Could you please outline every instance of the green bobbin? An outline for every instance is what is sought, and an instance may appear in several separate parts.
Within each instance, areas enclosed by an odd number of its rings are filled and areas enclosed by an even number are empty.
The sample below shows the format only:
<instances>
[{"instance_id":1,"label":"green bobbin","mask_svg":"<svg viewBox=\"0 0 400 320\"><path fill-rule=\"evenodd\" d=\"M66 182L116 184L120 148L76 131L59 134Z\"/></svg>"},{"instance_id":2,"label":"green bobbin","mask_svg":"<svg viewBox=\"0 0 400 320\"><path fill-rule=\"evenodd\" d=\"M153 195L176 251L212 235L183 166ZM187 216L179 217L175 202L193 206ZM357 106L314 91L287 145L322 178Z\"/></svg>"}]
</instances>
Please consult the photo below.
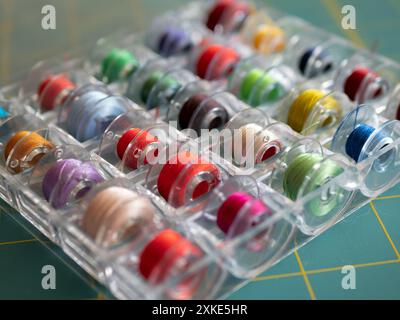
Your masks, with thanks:
<instances>
[{"instance_id":1,"label":"green bobbin","mask_svg":"<svg viewBox=\"0 0 400 320\"><path fill-rule=\"evenodd\" d=\"M104 82L111 83L120 80L125 79L131 75L139 66L139 62L129 51L116 48L113 48L109 53L102 62L101 69L101 76Z\"/></svg>"},{"instance_id":2,"label":"green bobbin","mask_svg":"<svg viewBox=\"0 0 400 320\"><path fill-rule=\"evenodd\" d=\"M284 89L274 78L267 74L264 70L256 68L252 68L246 75L243 79L241 83L240 90L240 99L248 103L252 106L255 107L267 102L272 102L276 101L282 97L284 93Z\"/></svg>"},{"instance_id":3,"label":"green bobbin","mask_svg":"<svg viewBox=\"0 0 400 320\"><path fill-rule=\"evenodd\" d=\"M178 81L172 77L164 74L163 72L155 71L150 75L144 83L140 92L141 99L147 106L150 109L154 108L160 105L162 98L169 99L173 96L180 87L180 85ZM153 88L156 88L156 92L152 92ZM150 97L150 92L152 94Z\"/></svg>"},{"instance_id":4,"label":"green bobbin","mask_svg":"<svg viewBox=\"0 0 400 320\"><path fill-rule=\"evenodd\" d=\"M283 182L283 188L286 194L291 200L297 200L301 187L303 196L319 188L343 172L343 168L338 165L333 161L328 159L324 160L322 156L315 154L310 154L300 154L290 163L285 172ZM307 210L309 212L316 217L322 217L330 213L340 204L341 196L340 190L330 190L329 193L312 200L306 204Z\"/></svg>"}]
</instances>

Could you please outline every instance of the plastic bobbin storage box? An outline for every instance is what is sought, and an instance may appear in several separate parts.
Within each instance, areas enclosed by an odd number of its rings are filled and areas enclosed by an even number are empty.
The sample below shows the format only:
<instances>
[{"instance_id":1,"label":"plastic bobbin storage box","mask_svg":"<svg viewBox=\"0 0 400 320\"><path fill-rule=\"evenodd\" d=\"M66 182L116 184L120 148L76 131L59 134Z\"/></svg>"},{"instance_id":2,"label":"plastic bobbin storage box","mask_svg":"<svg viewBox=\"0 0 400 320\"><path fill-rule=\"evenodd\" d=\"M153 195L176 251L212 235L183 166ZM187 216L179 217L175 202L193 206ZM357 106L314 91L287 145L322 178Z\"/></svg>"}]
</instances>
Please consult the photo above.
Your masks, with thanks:
<instances>
[{"instance_id":1,"label":"plastic bobbin storage box","mask_svg":"<svg viewBox=\"0 0 400 320\"><path fill-rule=\"evenodd\" d=\"M343 215L353 196L354 192L354 187L356 179L354 170L349 161L344 157L338 154L331 154L316 141L310 138L304 138L297 141L290 147L274 162L274 166L265 176L263 180L275 190L283 194L293 201L295 201L294 207L299 209L296 214L297 224L300 230L307 235L315 235L330 227L333 224Z\"/></svg>"},{"instance_id":2,"label":"plastic bobbin storage box","mask_svg":"<svg viewBox=\"0 0 400 320\"><path fill-rule=\"evenodd\" d=\"M287 124L295 131L305 136L311 136L317 138L320 142L324 144L330 141L336 128L344 116L354 108L353 103L349 101L346 95L340 92L317 89L314 88L314 83L299 86L293 89L289 95L285 99L279 109L276 109L272 117L282 122Z\"/></svg>"},{"instance_id":3,"label":"plastic bobbin storage box","mask_svg":"<svg viewBox=\"0 0 400 320\"><path fill-rule=\"evenodd\" d=\"M355 54L342 62L334 77L332 86L334 90L343 92L348 96L350 100L358 104L367 103L376 107L378 112L382 112L385 108L391 92L400 81L400 67L390 62L376 58L375 60L373 54L363 51Z\"/></svg>"},{"instance_id":4,"label":"plastic bobbin storage box","mask_svg":"<svg viewBox=\"0 0 400 320\"><path fill-rule=\"evenodd\" d=\"M148 165L154 164L157 160L159 150L172 143L176 144L179 140L183 141L187 139L184 135L180 134L175 128L171 127L164 123L155 123L153 118L143 110L135 110L121 115L114 120L104 132L99 148L98 154L121 171L128 174L132 177L143 172L142 168Z\"/></svg>"},{"instance_id":5,"label":"plastic bobbin storage box","mask_svg":"<svg viewBox=\"0 0 400 320\"><path fill-rule=\"evenodd\" d=\"M198 154L198 146L191 141L187 143L171 146L167 146L163 149L158 151L157 163L151 166L148 170L145 184L148 189L165 200L172 208L178 208L191 203L196 200L200 200L213 189L222 181L228 177L228 173L226 169L220 165L212 162L214 156L209 152L202 151L201 155Z\"/></svg>"},{"instance_id":6,"label":"plastic bobbin storage box","mask_svg":"<svg viewBox=\"0 0 400 320\"><path fill-rule=\"evenodd\" d=\"M119 178L97 185L83 198L78 207L72 209L68 214L72 226L62 232L63 243L67 252L81 260L83 255L87 259L94 255L98 256L97 264L90 272L112 287L113 293L120 297L126 298L169 299L200 299L212 296L217 291L225 273L216 263L212 262L205 252L182 230L175 230L165 219L161 218L159 210L149 197L139 189L135 188L130 181L124 178Z\"/></svg>"},{"instance_id":7,"label":"plastic bobbin storage box","mask_svg":"<svg viewBox=\"0 0 400 320\"><path fill-rule=\"evenodd\" d=\"M98 145L96 141L100 138L110 123L118 116L131 110L140 109L139 107L123 96L113 95L104 85L95 85L89 84L76 89L71 93L58 114L58 125L80 142L84 142L86 147L90 148L91 144Z\"/></svg>"},{"instance_id":8,"label":"plastic bobbin storage box","mask_svg":"<svg viewBox=\"0 0 400 320\"><path fill-rule=\"evenodd\" d=\"M237 66L229 79L228 90L241 100L253 107L262 107L266 110L274 110L288 94L303 78L288 66L280 63L276 64L268 62L263 56L257 55L241 61Z\"/></svg>"},{"instance_id":9,"label":"plastic bobbin storage box","mask_svg":"<svg viewBox=\"0 0 400 320\"><path fill-rule=\"evenodd\" d=\"M178 90L187 84L194 81L198 78L188 70L181 68L184 65L180 65L173 57L169 59L163 59L151 60L146 64L131 78L126 95L134 101L156 114L158 116L162 116L166 112L166 108Z\"/></svg>"},{"instance_id":10,"label":"plastic bobbin storage box","mask_svg":"<svg viewBox=\"0 0 400 320\"><path fill-rule=\"evenodd\" d=\"M225 126L220 135L219 143L220 145L220 154L223 158L239 168L243 174L251 174L254 176L259 176L268 169L272 161L294 143L302 137L289 127L282 123L274 121L259 109L245 109L236 114Z\"/></svg>"},{"instance_id":11,"label":"plastic bobbin storage box","mask_svg":"<svg viewBox=\"0 0 400 320\"><path fill-rule=\"evenodd\" d=\"M188 227L197 237L200 244L211 254L216 255L218 259L221 259L230 272L239 278L251 278L263 271L282 256L291 240L295 230L293 223L289 219L287 212L289 208L289 202L282 196L266 186L258 183L250 176L236 176L227 180L211 192L204 206L197 212L193 212L187 222Z\"/></svg>"},{"instance_id":12,"label":"plastic bobbin storage box","mask_svg":"<svg viewBox=\"0 0 400 320\"><path fill-rule=\"evenodd\" d=\"M201 135L206 130L208 134L213 134L213 130L221 130L230 119L238 112L248 107L231 94L229 92L221 91L215 92L199 92L188 97L183 95L179 97L179 100L175 100L175 104L170 108L175 108L175 111L171 110L170 114L171 118L174 113L177 117L178 127L180 130L184 130L189 134L188 129L192 130L195 138Z\"/></svg>"},{"instance_id":13,"label":"plastic bobbin storage box","mask_svg":"<svg viewBox=\"0 0 400 320\"><path fill-rule=\"evenodd\" d=\"M186 59L190 53L196 46L200 44L204 36L206 36L209 32L200 23L187 20L181 20L180 14L174 13L168 13L156 19L145 35L145 39L146 45L159 55L166 58L177 56Z\"/></svg>"},{"instance_id":14,"label":"plastic bobbin storage box","mask_svg":"<svg viewBox=\"0 0 400 320\"><path fill-rule=\"evenodd\" d=\"M89 57L84 63L84 67L87 72L106 84L111 84L118 83L117 88L121 94L126 90L126 86L130 77L143 65L148 61L157 57L151 50L141 44L141 39L136 35L119 35L113 37L103 38L99 39L91 50Z\"/></svg>"},{"instance_id":15,"label":"plastic bobbin storage box","mask_svg":"<svg viewBox=\"0 0 400 320\"><path fill-rule=\"evenodd\" d=\"M69 61L42 61L38 63L30 70L28 74L22 82L19 92L19 98L22 103L30 105L34 111L43 115L50 120L54 119L57 115L57 111L51 112L60 108L67 99L71 92L80 86L91 82L90 75L83 71L78 69L79 64L74 60Z\"/></svg>"},{"instance_id":16,"label":"plastic bobbin storage box","mask_svg":"<svg viewBox=\"0 0 400 320\"><path fill-rule=\"evenodd\" d=\"M331 148L335 152L345 155L353 161L353 163L357 163L359 187L362 193L368 197L375 197L395 185L398 180L400 173L398 165L400 136L400 122L397 120L388 120L377 115L374 110L374 107L367 105L362 105L351 112L345 117L339 126L333 138Z\"/></svg>"},{"instance_id":17,"label":"plastic bobbin storage box","mask_svg":"<svg viewBox=\"0 0 400 320\"><path fill-rule=\"evenodd\" d=\"M106 167L109 166L104 160L94 158L90 153L80 146L74 145L64 145L55 147L40 160L33 170L28 182L28 186L40 197L44 199L55 209L64 209L75 205L94 185L112 177Z\"/></svg>"}]
</instances>

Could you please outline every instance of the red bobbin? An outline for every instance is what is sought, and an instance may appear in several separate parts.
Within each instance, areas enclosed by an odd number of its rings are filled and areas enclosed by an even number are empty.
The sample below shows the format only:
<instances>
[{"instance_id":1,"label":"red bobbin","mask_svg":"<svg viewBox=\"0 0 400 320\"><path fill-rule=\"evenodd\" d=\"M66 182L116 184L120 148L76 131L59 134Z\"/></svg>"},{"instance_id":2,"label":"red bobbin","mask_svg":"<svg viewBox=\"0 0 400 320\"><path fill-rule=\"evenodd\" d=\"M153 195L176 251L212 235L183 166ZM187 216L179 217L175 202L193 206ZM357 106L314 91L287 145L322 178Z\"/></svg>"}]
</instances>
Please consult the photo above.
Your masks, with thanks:
<instances>
[{"instance_id":1,"label":"red bobbin","mask_svg":"<svg viewBox=\"0 0 400 320\"><path fill-rule=\"evenodd\" d=\"M201 253L199 249L176 231L170 229L166 229L157 234L145 247L140 254L139 263L139 271L144 278L156 284L161 282L167 278L173 268L178 265L178 261L186 257L195 256L199 256Z\"/></svg>"},{"instance_id":2,"label":"red bobbin","mask_svg":"<svg viewBox=\"0 0 400 320\"><path fill-rule=\"evenodd\" d=\"M199 77L208 80L215 80L223 78L227 76L231 73L235 66L240 60L240 56L234 49L217 44L213 44L206 47L201 53L198 58L196 66L196 72Z\"/></svg>"},{"instance_id":3,"label":"red bobbin","mask_svg":"<svg viewBox=\"0 0 400 320\"><path fill-rule=\"evenodd\" d=\"M205 194L215 187L220 182L220 171L216 165L203 161L199 156L194 155L188 151L184 151L169 159L169 160L162 168L158 176L157 185L158 190L161 196L173 205L178 206L184 205L188 201L196 199ZM170 201L171 193L174 192L172 201Z\"/></svg>"},{"instance_id":4,"label":"red bobbin","mask_svg":"<svg viewBox=\"0 0 400 320\"><path fill-rule=\"evenodd\" d=\"M355 101L360 94L360 90L366 90L367 86L380 78L379 74L373 71L366 67L357 66L353 69L351 73L346 80L344 86L344 91L351 100ZM382 90L381 88L377 88L374 92L373 97L376 98L381 94ZM363 101L357 101L360 102L365 102Z\"/></svg>"},{"instance_id":5,"label":"red bobbin","mask_svg":"<svg viewBox=\"0 0 400 320\"><path fill-rule=\"evenodd\" d=\"M52 110L57 106L60 105L64 102L68 95L76 86L73 82L71 82L65 75L59 74L61 75L49 76L41 82L38 88L37 94L39 103L42 109L47 110L45 111Z\"/></svg>"},{"instance_id":6,"label":"red bobbin","mask_svg":"<svg viewBox=\"0 0 400 320\"><path fill-rule=\"evenodd\" d=\"M130 168L135 170L142 165L148 164L148 160L146 154L142 155L143 152L145 152L146 148L150 145L158 142L158 138L152 135L148 131L137 128L132 128L124 133L119 140L117 144L117 153L120 159L124 161L124 165ZM156 156L157 151L154 151ZM129 150L127 150L129 146Z\"/></svg>"}]
</instances>

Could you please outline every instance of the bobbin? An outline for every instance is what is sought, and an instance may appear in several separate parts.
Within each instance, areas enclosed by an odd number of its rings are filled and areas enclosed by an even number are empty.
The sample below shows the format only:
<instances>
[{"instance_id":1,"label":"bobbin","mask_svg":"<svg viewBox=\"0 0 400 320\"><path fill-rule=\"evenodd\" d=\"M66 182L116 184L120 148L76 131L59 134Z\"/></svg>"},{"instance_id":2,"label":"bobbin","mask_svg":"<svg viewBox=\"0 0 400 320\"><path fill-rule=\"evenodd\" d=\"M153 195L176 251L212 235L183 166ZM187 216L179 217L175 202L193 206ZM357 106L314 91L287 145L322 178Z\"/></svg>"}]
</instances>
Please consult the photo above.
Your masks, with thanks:
<instances>
[{"instance_id":1,"label":"bobbin","mask_svg":"<svg viewBox=\"0 0 400 320\"><path fill-rule=\"evenodd\" d=\"M92 187L90 191L86 193L75 209L73 215L76 215L76 220L85 233L95 242L101 246L109 248L129 242L141 237L141 233L153 229L155 225L161 223L157 217L160 214L150 198L126 178L114 178L109 180L99 183Z\"/></svg>"},{"instance_id":2,"label":"bobbin","mask_svg":"<svg viewBox=\"0 0 400 320\"><path fill-rule=\"evenodd\" d=\"M33 170L28 181L28 185L42 197L44 197L54 209L61 209L72 206L92 188L96 184L104 180L106 173L102 170L102 166L96 161L92 160L90 154L82 147L75 145L64 145L60 146L56 146L39 161Z\"/></svg>"},{"instance_id":3,"label":"bobbin","mask_svg":"<svg viewBox=\"0 0 400 320\"><path fill-rule=\"evenodd\" d=\"M313 83L307 83L293 88L290 93L283 101L279 108L273 111L272 117L280 121L288 124L295 131L307 136L312 136L324 143L324 139L330 139L333 133L332 130L335 130L345 114L353 109L353 105L349 100L346 95L340 92L316 89Z\"/></svg>"},{"instance_id":4,"label":"bobbin","mask_svg":"<svg viewBox=\"0 0 400 320\"><path fill-rule=\"evenodd\" d=\"M284 51L286 46L286 35L285 30L278 26L264 10L259 10L247 17L238 35L239 39L258 53L265 55L271 55L278 54Z\"/></svg>"},{"instance_id":5,"label":"bobbin","mask_svg":"<svg viewBox=\"0 0 400 320\"><path fill-rule=\"evenodd\" d=\"M203 152L201 156L191 150L191 144L181 144L173 147L167 146L158 150L158 163L151 166L147 172L146 181L146 187L154 193L164 198L167 203L176 208L190 203L195 200L203 198L208 192L214 188L225 178L226 174L223 168L211 162L207 159L208 155Z\"/></svg>"},{"instance_id":6,"label":"bobbin","mask_svg":"<svg viewBox=\"0 0 400 320\"><path fill-rule=\"evenodd\" d=\"M349 99L359 104L367 103L370 104L377 104L382 103L383 99L388 97L390 89L396 85L400 78L400 72L398 72L399 75L396 80L389 82L390 76L389 74L395 72L395 66L389 66L390 70L385 72L384 69L385 65L365 53L356 53L344 60L334 75L332 86L334 90L343 92L347 94Z\"/></svg>"},{"instance_id":7,"label":"bobbin","mask_svg":"<svg viewBox=\"0 0 400 320\"><path fill-rule=\"evenodd\" d=\"M98 85L86 85L77 89L71 93L60 110L58 116L57 124L78 140L82 142L101 137L104 131L112 121L118 116L130 110L139 109L139 107L126 98L122 96L113 95L106 87Z\"/></svg>"},{"instance_id":8,"label":"bobbin","mask_svg":"<svg viewBox=\"0 0 400 320\"><path fill-rule=\"evenodd\" d=\"M243 59L236 67L232 75L229 80L228 86L228 90L240 99L253 107L265 107L266 110L273 108L287 95L294 86L300 82L302 78L293 70L289 66L268 60L258 54L247 59Z\"/></svg>"},{"instance_id":9,"label":"bobbin","mask_svg":"<svg viewBox=\"0 0 400 320\"><path fill-rule=\"evenodd\" d=\"M179 56L185 59L192 49L196 47L201 41L204 36L208 34L208 32L203 25L195 21L181 19L179 13L173 12L174 13L169 13L157 18L148 31L145 36L146 45L155 52L164 57Z\"/></svg>"},{"instance_id":10,"label":"bobbin","mask_svg":"<svg viewBox=\"0 0 400 320\"><path fill-rule=\"evenodd\" d=\"M189 229L197 236L199 243L209 250L213 254L222 259L227 268L236 276L240 278L250 278L264 270L281 256L292 239L294 227L283 212L287 209L287 203L282 196L267 187L257 183L255 179L249 176L236 176L229 179L211 192L207 200L204 209L189 220Z\"/></svg>"},{"instance_id":11,"label":"bobbin","mask_svg":"<svg viewBox=\"0 0 400 320\"><path fill-rule=\"evenodd\" d=\"M228 42L226 39L212 38L204 38L201 44L198 45L192 52L189 58L189 68L199 77L208 81L223 80L230 76L235 67L241 59L248 57L252 54L251 50L237 42L232 47L232 42Z\"/></svg>"},{"instance_id":12,"label":"bobbin","mask_svg":"<svg viewBox=\"0 0 400 320\"><path fill-rule=\"evenodd\" d=\"M274 159L282 152L301 137L289 127L282 123L274 121L259 109L245 109L236 114L226 125L221 133L220 143L221 147L220 151L224 158L238 167L252 171L259 169ZM227 138L227 130L229 130L230 134Z\"/></svg>"},{"instance_id":13,"label":"bobbin","mask_svg":"<svg viewBox=\"0 0 400 320\"><path fill-rule=\"evenodd\" d=\"M291 147L287 148L275 162L274 167L266 179L269 185L275 190L285 195L295 202L294 206L300 210L294 213L299 228L305 235L314 235L318 234L336 222L342 215L345 211L353 196L354 183L353 178L354 173L350 164L345 157L338 154L329 154L316 140L309 138L304 138L295 142Z\"/></svg>"},{"instance_id":14,"label":"bobbin","mask_svg":"<svg viewBox=\"0 0 400 320\"><path fill-rule=\"evenodd\" d=\"M178 121L179 119L180 111L185 103L187 103L190 98L196 94L200 93L204 94L211 95L216 92L223 90L224 86L222 86L215 82L210 82L198 79L187 84L177 91L175 95L168 106L168 109L166 115L166 121ZM177 123L177 127L181 130L184 129Z\"/></svg>"},{"instance_id":15,"label":"bobbin","mask_svg":"<svg viewBox=\"0 0 400 320\"><path fill-rule=\"evenodd\" d=\"M339 66L343 60L348 58L356 52L356 48L352 47L349 43L328 33L316 28L300 19L290 17L286 17L276 21L277 25L285 31L287 39L287 43L283 58L284 63L296 70L305 78L317 78L330 79L333 73Z\"/></svg>"},{"instance_id":16,"label":"bobbin","mask_svg":"<svg viewBox=\"0 0 400 320\"><path fill-rule=\"evenodd\" d=\"M141 44L141 40L137 35L127 34L119 34L112 37L102 38L97 41L95 46L91 50L89 57L84 63L84 67L89 74L93 75L98 79L106 83L125 82L144 64L148 61L157 57L158 56ZM126 88L122 88L119 90L123 90Z\"/></svg>"},{"instance_id":17,"label":"bobbin","mask_svg":"<svg viewBox=\"0 0 400 320\"><path fill-rule=\"evenodd\" d=\"M351 159L351 154L348 153L349 147L358 148L359 151L357 159L352 159L357 165L359 182L362 193L368 197L375 197L389 188L397 181L399 174L397 160L399 157L399 145L398 147L400 122L397 120L391 120L387 121L376 114L373 106L366 105L362 105L350 112L343 120L339 126L333 138L331 148L335 152L341 153ZM358 127L367 125L372 131L362 139L365 141L359 141L360 145L356 146L349 146L349 138Z\"/></svg>"},{"instance_id":18,"label":"bobbin","mask_svg":"<svg viewBox=\"0 0 400 320\"><path fill-rule=\"evenodd\" d=\"M169 144L178 142L179 134L176 130L164 123L154 123L154 119L147 113L143 110L137 110L123 114L115 119L104 132L99 148L98 154L123 172L130 172L139 169L148 164L153 164L156 160L158 150Z\"/></svg>"},{"instance_id":19,"label":"bobbin","mask_svg":"<svg viewBox=\"0 0 400 320\"><path fill-rule=\"evenodd\" d=\"M246 1L236 0L218 0L211 4L210 4L205 17L204 22L208 29L209 29L215 33L222 34L232 33L236 32L240 30L247 17L255 10L253 6Z\"/></svg>"},{"instance_id":20,"label":"bobbin","mask_svg":"<svg viewBox=\"0 0 400 320\"><path fill-rule=\"evenodd\" d=\"M180 108L178 118L178 127L181 129L190 129L196 132L197 136L201 135L201 130L221 130L231 117L241 110L244 110L247 106L231 94L223 91L212 93L198 93L190 97Z\"/></svg>"},{"instance_id":21,"label":"bobbin","mask_svg":"<svg viewBox=\"0 0 400 320\"><path fill-rule=\"evenodd\" d=\"M160 59L152 60L147 63L141 68L131 78L126 94L129 98L141 105L145 106L147 110L154 109L163 109L171 100L180 88L186 84L195 80L196 78L192 73L182 68L182 63L179 63L174 57L169 59Z\"/></svg>"},{"instance_id":22,"label":"bobbin","mask_svg":"<svg viewBox=\"0 0 400 320\"><path fill-rule=\"evenodd\" d=\"M22 83L18 94L21 101L30 105L40 113L46 113L55 109L63 105L69 94L78 86L90 83L91 80L89 75L84 71L78 69L77 60L72 60L70 61L42 61L34 65L25 78Z\"/></svg>"},{"instance_id":23,"label":"bobbin","mask_svg":"<svg viewBox=\"0 0 400 320\"><path fill-rule=\"evenodd\" d=\"M11 117L0 125L0 154L2 152L1 163L10 173L17 174L26 171L35 165L40 159L44 155L52 149L55 145L71 143L71 139L64 134L59 130L55 128L49 129L41 119L29 114L24 114Z\"/></svg>"}]
</instances>

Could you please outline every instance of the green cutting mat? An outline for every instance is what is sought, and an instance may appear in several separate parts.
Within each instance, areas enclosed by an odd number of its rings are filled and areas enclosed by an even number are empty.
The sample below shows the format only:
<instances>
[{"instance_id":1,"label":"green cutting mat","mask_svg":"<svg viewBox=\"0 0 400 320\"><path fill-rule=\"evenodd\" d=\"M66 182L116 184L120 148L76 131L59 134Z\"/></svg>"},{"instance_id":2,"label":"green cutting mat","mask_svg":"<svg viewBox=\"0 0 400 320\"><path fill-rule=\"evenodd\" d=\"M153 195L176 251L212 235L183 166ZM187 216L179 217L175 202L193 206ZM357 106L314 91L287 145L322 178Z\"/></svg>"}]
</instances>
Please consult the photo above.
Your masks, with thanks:
<instances>
[{"instance_id":1,"label":"green cutting mat","mask_svg":"<svg viewBox=\"0 0 400 320\"><path fill-rule=\"evenodd\" d=\"M400 235L400 186L397 186L328 231L232 295L233 299L400 299ZM131 26L133 30L137 30L158 13L186 1L114 0L80 0L57 1L45 0L0 0L0 83L5 84L16 78L38 60L75 48L122 27ZM0 214L0 299L18 298L23 299L93 299L110 297L106 290L95 282L57 248L45 239L10 208L4 205ZM359 0L339 1L333 0L319 1L269 0L269 5L304 18L319 26L346 37L359 45L370 47L377 41L380 52L400 62L400 44L398 40L400 25L400 2L396 0ZM345 4L355 5L357 12L357 31L345 31L340 28L340 8ZM42 6L46 4L53 4L57 10L57 31L43 31L40 26ZM57 273L57 290L43 290L41 286L42 275L41 270L44 265L54 265ZM344 290L341 286L343 275L341 271L343 265L353 265L356 269L356 290Z\"/></svg>"}]
</instances>

